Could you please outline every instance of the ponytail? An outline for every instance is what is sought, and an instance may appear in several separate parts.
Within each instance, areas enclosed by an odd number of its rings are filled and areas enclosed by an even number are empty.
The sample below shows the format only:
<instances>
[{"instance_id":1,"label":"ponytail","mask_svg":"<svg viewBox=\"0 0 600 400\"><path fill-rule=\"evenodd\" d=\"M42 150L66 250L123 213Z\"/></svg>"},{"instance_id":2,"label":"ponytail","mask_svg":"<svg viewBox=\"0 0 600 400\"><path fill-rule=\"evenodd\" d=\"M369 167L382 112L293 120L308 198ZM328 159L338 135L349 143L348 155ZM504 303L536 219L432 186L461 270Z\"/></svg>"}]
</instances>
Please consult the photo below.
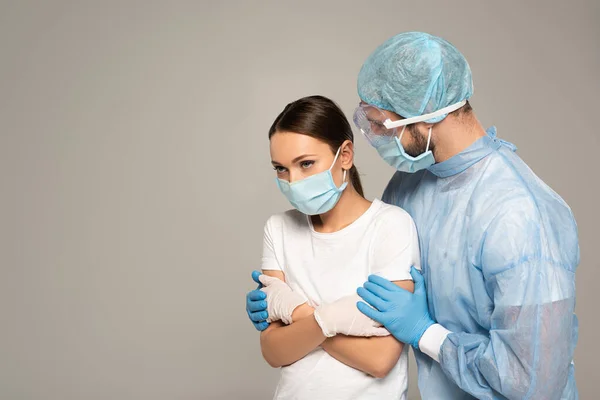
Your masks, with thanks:
<instances>
[{"instance_id":1,"label":"ponytail","mask_svg":"<svg viewBox=\"0 0 600 400\"><path fill-rule=\"evenodd\" d=\"M355 165L354 165L350 168L349 173L350 181L355 190L359 193L358 194L364 197L364 194L362 185L358 171Z\"/></svg>"}]
</instances>

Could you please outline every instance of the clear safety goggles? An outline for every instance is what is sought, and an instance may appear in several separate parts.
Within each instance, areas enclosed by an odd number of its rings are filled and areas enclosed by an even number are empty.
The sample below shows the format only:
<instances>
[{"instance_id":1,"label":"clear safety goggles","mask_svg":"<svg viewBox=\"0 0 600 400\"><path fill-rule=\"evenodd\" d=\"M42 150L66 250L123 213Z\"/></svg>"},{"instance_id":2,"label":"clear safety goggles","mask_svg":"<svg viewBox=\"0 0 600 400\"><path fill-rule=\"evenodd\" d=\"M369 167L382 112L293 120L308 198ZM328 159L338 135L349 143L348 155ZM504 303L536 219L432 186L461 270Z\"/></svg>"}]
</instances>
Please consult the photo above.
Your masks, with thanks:
<instances>
[{"instance_id":1,"label":"clear safety goggles","mask_svg":"<svg viewBox=\"0 0 600 400\"><path fill-rule=\"evenodd\" d=\"M354 113L353 120L358 129L362 132L366 139L375 147L390 142L397 134L397 128L424 121L450 113L462 107L466 104L466 100L448 106L434 112L414 117L400 119L393 121L386 116L380 108L363 103L358 106Z\"/></svg>"},{"instance_id":2,"label":"clear safety goggles","mask_svg":"<svg viewBox=\"0 0 600 400\"><path fill-rule=\"evenodd\" d=\"M385 122L390 120L379 108L366 104L361 103L356 109L353 116L354 123L371 145L375 147L389 143L397 134L397 130L395 127L391 128L386 127Z\"/></svg>"}]
</instances>

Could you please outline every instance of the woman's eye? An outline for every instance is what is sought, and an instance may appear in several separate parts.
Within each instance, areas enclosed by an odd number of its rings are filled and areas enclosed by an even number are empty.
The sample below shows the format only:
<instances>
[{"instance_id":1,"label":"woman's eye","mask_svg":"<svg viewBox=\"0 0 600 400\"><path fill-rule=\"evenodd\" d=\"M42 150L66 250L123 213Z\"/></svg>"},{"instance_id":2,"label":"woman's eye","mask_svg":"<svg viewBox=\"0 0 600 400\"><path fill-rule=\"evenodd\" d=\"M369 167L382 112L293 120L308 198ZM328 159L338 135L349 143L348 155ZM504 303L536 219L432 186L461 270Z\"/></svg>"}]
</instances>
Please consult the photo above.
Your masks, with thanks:
<instances>
[{"instance_id":1,"label":"woman's eye","mask_svg":"<svg viewBox=\"0 0 600 400\"><path fill-rule=\"evenodd\" d=\"M279 166L274 166L274 169L278 174L283 173L287 170L283 167Z\"/></svg>"},{"instance_id":2,"label":"woman's eye","mask_svg":"<svg viewBox=\"0 0 600 400\"><path fill-rule=\"evenodd\" d=\"M314 163L314 161L302 161L300 164L302 168L307 168L311 167Z\"/></svg>"}]
</instances>

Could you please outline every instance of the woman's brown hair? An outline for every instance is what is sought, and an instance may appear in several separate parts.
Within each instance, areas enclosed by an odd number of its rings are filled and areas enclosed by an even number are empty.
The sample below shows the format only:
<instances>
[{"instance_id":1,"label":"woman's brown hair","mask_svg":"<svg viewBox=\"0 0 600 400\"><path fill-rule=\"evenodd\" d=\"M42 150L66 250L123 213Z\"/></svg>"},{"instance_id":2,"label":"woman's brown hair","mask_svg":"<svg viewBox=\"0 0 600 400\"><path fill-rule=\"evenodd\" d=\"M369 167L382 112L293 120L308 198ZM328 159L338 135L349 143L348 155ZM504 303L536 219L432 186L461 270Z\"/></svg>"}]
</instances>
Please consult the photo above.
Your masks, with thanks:
<instances>
[{"instance_id":1,"label":"woman's brown hair","mask_svg":"<svg viewBox=\"0 0 600 400\"><path fill-rule=\"evenodd\" d=\"M328 144L335 154L344 141L349 140L354 143L354 136L350 125L344 114L338 105L328 98L316 95L302 98L287 105L274 121L269 131L269 139L277 132L292 132L309 136L317 139ZM351 184L358 193L364 197L363 189L357 168L354 164L348 172Z\"/></svg>"}]
</instances>

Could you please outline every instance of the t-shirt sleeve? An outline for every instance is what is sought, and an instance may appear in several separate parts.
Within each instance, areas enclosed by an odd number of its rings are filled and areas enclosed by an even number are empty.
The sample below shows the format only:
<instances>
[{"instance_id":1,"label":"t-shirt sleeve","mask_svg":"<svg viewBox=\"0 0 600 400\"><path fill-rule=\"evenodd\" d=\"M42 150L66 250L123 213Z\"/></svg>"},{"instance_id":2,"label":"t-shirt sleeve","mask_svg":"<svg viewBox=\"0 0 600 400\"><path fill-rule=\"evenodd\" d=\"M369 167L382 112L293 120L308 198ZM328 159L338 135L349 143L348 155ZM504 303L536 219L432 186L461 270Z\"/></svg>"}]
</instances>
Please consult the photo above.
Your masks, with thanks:
<instances>
[{"instance_id":1,"label":"t-shirt sleeve","mask_svg":"<svg viewBox=\"0 0 600 400\"><path fill-rule=\"evenodd\" d=\"M264 227L263 246L262 261L261 270L274 270L281 271L283 270L276 253L276 245L273 239L274 239L277 231L273 226L277 224L275 220L277 216L272 216L266 223Z\"/></svg>"},{"instance_id":2,"label":"t-shirt sleeve","mask_svg":"<svg viewBox=\"0 0 600 400\"><path fill-rule=\"evenodd\" d=\"M398 207L390 207L380 215L374 239L371 247L372 251L371 258L371 273L382 277L391 281L408 280L412 280L410 270L412 266L420 270L420 257L418 237L416 227L413 220L408 213Z\"/></svg>"}]
</instances>

